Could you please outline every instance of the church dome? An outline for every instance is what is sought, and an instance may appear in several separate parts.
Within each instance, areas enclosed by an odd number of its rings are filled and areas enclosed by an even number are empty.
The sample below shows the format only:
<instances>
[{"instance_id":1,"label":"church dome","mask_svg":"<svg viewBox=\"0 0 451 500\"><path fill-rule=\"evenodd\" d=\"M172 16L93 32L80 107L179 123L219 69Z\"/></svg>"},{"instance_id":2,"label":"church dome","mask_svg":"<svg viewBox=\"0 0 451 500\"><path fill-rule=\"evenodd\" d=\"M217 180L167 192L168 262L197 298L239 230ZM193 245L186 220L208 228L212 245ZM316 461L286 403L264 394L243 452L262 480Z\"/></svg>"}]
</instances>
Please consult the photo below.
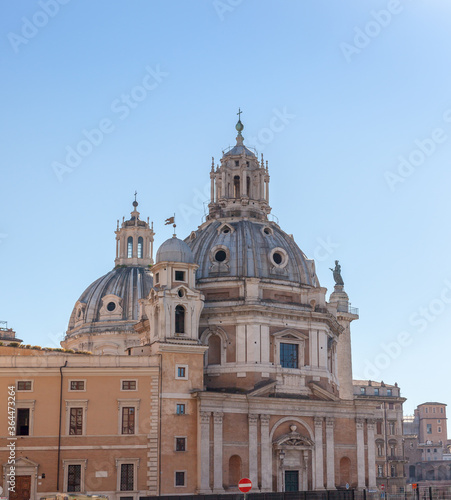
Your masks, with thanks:
<instances>
[{"instance_id":1,"label":"church dome","mask_svg":"<svg viewBox=\"0 0 451 500\"><path fill-rule=\"evenodd\" d=\"M73 334L90 333L99 333L113 330L119 332L129 331L135 333L132 326L139 318L139 300L148 296L153 285L152 277L149 268L131 266L129 267L117 267L94 282L84 291L76 303L71 316L67 333L68 338Z\"/></svg>"},{"instance_id":2,"label":"church dome","mask_svg":"<svg viewBox=\"0 0 451 500\"><path fill-rule=\"evenodd\" d=\"M194 254L195 260L199 267L196 279L224 277L251 277L284 280L318 288L319 283L315 270L314 261L308 259L295 242L293 238L280 229L278 225L270 221L261 222L246 220L226 221L222 220L209 223L201 227L186 240Z\"/></svg>"},{"instance_id":3,"label":"church dome","mask_svg":"<svg viewBox=\"0 0 451 500\"><path fill-rule=\"evenodd\" d=\"M194 263L194 257L192 252L189 246L183 241L179 239L174 235L173 237L165 241L159 248L156 255L156 263L164 262Z\"/></svg>"}]
</instances>

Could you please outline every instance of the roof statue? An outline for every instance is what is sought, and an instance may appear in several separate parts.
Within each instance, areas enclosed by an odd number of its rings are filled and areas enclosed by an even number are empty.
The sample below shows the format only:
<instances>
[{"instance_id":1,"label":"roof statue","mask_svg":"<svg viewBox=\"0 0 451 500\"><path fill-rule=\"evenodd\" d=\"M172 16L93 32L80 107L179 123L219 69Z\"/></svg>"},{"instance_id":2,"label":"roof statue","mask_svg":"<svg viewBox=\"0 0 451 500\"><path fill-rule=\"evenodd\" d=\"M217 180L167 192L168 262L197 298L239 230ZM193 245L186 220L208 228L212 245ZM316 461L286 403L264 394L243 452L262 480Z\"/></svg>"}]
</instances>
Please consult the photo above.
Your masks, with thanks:
<instances>
[{"instance_id":1,"label":"roof statue","mask_svg":"<svg viewBox=\"0 0 451 500\"><path fill-rule=\"evenodd\" d=\"M338 260L336 260L335 263L335 269L329 268L333 273L333 277L336 285L339 285L343 286L344 284L341 274L341 267Z\"/></svg>"}]
</instances>

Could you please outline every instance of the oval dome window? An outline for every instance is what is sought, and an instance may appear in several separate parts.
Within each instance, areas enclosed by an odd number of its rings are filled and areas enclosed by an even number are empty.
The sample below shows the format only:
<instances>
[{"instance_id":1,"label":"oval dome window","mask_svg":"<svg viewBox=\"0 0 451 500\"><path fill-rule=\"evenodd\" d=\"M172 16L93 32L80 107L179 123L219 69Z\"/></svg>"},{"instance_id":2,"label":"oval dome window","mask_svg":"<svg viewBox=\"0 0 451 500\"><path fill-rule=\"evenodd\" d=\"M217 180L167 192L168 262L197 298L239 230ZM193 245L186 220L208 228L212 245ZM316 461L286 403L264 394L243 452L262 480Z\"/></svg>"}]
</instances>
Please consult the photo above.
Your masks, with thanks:
<instances>
[{"instance_id":1,"label":"oval dome window","mask_svg":"<svg viewBox=\"0 0 451 500\"><path fill-rule=\"evenodd\" d=\"M218 262L222 262L226 260L227 256L225 251L223 250L218 250L215 254L215 260Z\"/></svg>"},{"instance_id":2,"label":"oval dome window","mask_svg":"<svg viewBox=\"0 0 451 500\"><path fill-rule=\"evenodd\" d=\"M281 254L282 253L276 252L273 255L273 260L276 264L280 265L282 263L283 259L283 258Z\"/></svg>"},{"instance_id":3,"label":"oval dome window","mask_svg":"<svg viewBox=\"0 0 451 500\"><path fill-rule=\"evenodd\" d=\"M113 302L109 302L107 305L107 310L111 312L115 310L116 306L117 305Z\"/></svg>"}]
</instances>

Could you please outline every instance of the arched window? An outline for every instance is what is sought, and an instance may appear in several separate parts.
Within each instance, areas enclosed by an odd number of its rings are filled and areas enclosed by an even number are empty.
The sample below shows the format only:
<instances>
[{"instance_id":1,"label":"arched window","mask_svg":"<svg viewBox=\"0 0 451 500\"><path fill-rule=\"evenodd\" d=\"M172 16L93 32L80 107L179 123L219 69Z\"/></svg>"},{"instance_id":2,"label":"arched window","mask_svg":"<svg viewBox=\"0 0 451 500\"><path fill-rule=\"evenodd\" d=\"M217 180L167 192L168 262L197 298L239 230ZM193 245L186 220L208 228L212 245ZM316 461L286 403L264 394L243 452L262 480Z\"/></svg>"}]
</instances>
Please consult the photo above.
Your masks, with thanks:
<instances>
[{"instance_id":1,"label":"arched window","mask_svg":"<svg viewBox=\"0 0 451 500\"><path fill-rule=\"evenodd\" d=\"M185 310L183 306L179 305L177 305L175 309L175 333L185 333Z\"/></svg>"},{"instance_id":2,"label":"arched window","mask_svg":"<svg viewBox=\"0 0 451 500\"><path fill-rule=\"evenodd\" d=\"M129 236L127 240L127 258L132 258L133 256L133 237L131 236Z\"/></svg>"},{"instance_id":3,"label":"arched window","mask_svg":"<svg viewBox=\"0 0 451 500\"><path fill-rule=\"evenodd\" d=\"M242 476L241 468L242 462L240 456L236 455L232 455L229 460L229 487L237 487L238 483Z\"/></svg>"},{"instance_id":4,"label":"arched window","mask_svg":"<svg viewBox=\"0 0 451 500\"><path fill-rule=\"evenodd\" d=\"M250 197L250 193L251 181L250 177L247 177L247 196Z\"/></svg>"},{"instance_id":5,"label":"arched window","mask_svg":"<svg viewBox=\"0 0 451 500\"><path fill-rule=\"evenodd\" d=\"M208 350L208 364L211 365L217 364L221 364L221 338L217 335L211 335L208 342L209 349Z\"/></svg>"},{"instance_id":6,"label":"arched window","mask_svg":"<svg viewBox=\"0 0 451 500\"><path fill-rule=\"evenodd\" d=\"M138 238L138 243L137 250L138 258L143 258L143 238L141 237Z\"/></svg>"},{"instance_id":7,"label":"arched window","mask_svg":"<svg viewBox=\"0 0 451 500\"><path fill-rule=\"evenodd\" d=\"M234 198L239 198L240 196L240 176L236 175L235 177L234 175Z\"/></svg>"}]
</instances>

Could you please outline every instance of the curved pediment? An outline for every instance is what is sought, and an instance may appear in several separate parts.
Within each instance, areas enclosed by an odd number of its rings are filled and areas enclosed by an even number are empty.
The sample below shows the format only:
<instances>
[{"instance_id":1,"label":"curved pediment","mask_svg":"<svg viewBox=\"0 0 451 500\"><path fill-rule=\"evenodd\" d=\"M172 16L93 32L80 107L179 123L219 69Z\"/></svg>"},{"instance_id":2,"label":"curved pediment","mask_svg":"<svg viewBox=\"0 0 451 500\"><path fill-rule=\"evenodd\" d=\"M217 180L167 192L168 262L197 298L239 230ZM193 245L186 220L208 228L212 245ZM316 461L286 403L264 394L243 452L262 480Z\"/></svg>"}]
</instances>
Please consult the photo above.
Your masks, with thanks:
<instances>
[{"instance_id":1,"label":"curved pediment","mask_svg":"<svg viewBox=\"0 0 451 500\"><path fill-rule=\"evenodd\" d=\"M314 442L309 438L300 434L297 432L292 432L283 435L277 439L274 443L277 446L287 446L302 447L306 447L306 446L310 447L314 446Z\"/></svg>"}]
</instances>

